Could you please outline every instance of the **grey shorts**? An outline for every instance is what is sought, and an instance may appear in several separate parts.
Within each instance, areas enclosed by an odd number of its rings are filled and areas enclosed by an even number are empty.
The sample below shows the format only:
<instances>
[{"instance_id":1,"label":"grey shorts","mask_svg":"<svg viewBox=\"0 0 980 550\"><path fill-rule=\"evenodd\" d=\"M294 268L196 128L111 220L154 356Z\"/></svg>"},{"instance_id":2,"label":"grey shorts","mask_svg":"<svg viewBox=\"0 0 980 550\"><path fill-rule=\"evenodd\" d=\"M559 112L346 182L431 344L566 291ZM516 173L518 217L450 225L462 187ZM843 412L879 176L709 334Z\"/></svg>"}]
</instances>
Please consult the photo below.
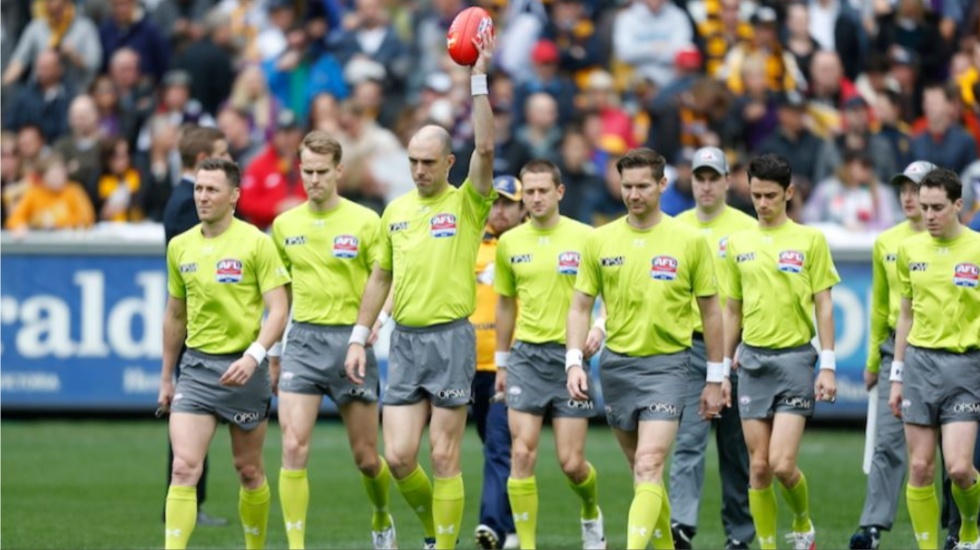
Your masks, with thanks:
<instances>
[{"instance_id":1,"label":"grey shorts","mask_svg":"<svg viewBox=\"0 0 980 550\"><path fill-rule=\"evenodd\" d=\"M467 405L471 399L471 388L476 366L476 346L474 329L466 318L438 325L418 328L396 325L390 340L388 375L383 400L384 405L408 405L427 399L436 407L453 408Z\"/></svg>"},{"instance_id":2,"label":"grey shorts","mask_svg":"<svg viewBox=\"0 0 980 550\"><path fill-rule=\"evenodd\" d=\"M347 380L344 366L348 343L353 327L322 325L300 322L294 322L290 330L282 359L282 369L279 385L281 391L300 394L327 395L339 406L354 401L373 403L378 401L378 367L373 348L366 348L366 363L364 383L359 385Z\"/></svg>"},{"instance_id":3,"label":"grey shorts","mask_svg":"<svg viewBox=\"0 0 980 550\"><path fill-rule=\"evenodd\" d=\"M595 400L579 401L571 399L566 383L567 378L564 366L565 362L565 345L556 343L536 344L517 341L513 346L507 371L507 404L510 409L543 417L550 410L552 417L579 418L591 418L595 413ZM591 391L593 384L590 378L588 385Z\"/></svg>"},{"instance_id":4,"label":"grey shorts","mask_svg":"<svg viewBox=\"0 0 980 550\"><path fill-rule=\"evenodd\" d=\"M902 418L906 424L937 426L953 422L967 421L980 422L980 350L961 353L930 349L909 345L906 353L903 389Z\"/></svg>"},{"instance_id":5,"label":"grey shorts","mask_svg":"<svg viewBox=\"0 0 980 550\"><path fill-rule=\"evenodd\" d=\"M764 419L772 417L776 413L791 413L808 417L813 415L815 402L815 367L818 356L816 349L810 344L784 349L768 349L743 344L738 355L739 412L742 419Z\"/></svg>"},{"instance_id":6,"label":"grey shorts","mask_svg":"<svg viewBox=\"0 0 980 550\"><path fill-rule=\"evenodd\" d=\"M684 408L687 381L690 370L690 359L688 350L672 354L636 357L619 354L605 348L600 358L600 376L607 420L611 427L630 432L637 430L639 421L662 420L679 421Z\"/></svg>"},{"instance_id":7,"label":"grey shorts","mask_svg":"<svg viewBox=\"0 0 980 550\"><path fill-rule=\"evenodd\" d=\"M233 424L246 431L254 429L268 418L272 394L268 366L266 360L259 366L244 386L236 387L220 385L219 379L232 363L241 358L243 354L219 355L206 354L193 349L187 349L183 355L180 363L181 375L178 380L171 408L171 412L198 414L215 416L221 422Z\"/></svg>"}]
</instances>

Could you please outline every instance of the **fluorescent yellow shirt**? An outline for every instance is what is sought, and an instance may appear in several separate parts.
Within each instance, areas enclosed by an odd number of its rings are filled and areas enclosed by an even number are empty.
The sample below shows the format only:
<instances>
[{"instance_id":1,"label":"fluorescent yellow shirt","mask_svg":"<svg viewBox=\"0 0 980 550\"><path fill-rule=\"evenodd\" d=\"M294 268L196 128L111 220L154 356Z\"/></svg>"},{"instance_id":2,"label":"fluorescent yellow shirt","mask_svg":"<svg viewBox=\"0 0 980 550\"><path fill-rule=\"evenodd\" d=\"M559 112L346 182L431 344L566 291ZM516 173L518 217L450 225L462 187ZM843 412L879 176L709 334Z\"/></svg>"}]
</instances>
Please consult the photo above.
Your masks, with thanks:
<instances>
[{"instance_id":1,"label":"fluorescent yellow shirt","mask_svg":"<svg viewBox=\"0 0 980 550\"><path fill-rule=\"evenodd\" d=\"M757 227L732 234L729 238L727 247L728 279L726 290L729 297L742 302L743 340L746 344L769 349L781 349L799 346L809 343L815 335L813 295L837 285L840 279L832 260L826 238L820 230L789 221L774 229Z\"/></svg>"},{"instance_id":2,"label":"fluorescent yellow shirt","mask_svg":"<svg viewBox=\"0 0 980 550\"><path fill-rule=\"evenodd\" d=\"M897 267L902 296L912 300L913 325L907 342L915 346L959 353L980 348L980 234L965 228L959 237L948 241L936 239L925 233L910 238L899 247Z\"/></svg>"},{"instance_id":3,"label":"fluorescent yellow shirt","mask_svg":"<svg viewBox=\"0 0 980 550\"><path fill-rule=\"evenodd\" d=\"M270 238L252 225L234 218L228 229L216 238L208 239L202 237L200 224L176 237L169 244L167 249L168 293L175 298L186 300L187 318L187 331L186 346L209 354L229 354L244 351L258 336L264 311L263 293L290 283L289 274L283 265Z\"/></svg>"},{"instance_id":4,"label":"fluorescent yellow shirt","mask_svg":"<svg viewBox=\"0 0 980 550\"><path fill-rule=\"evenodd\" d=\"M691 347L693 326L691 302L694 297L705 297L717 294L717 282L710 247L698 231L666 215L661 222L647 230L635 229L623 217L595 230L589 238L584 251L575 289L591 296L601 295L607 309L607 330L606 347L617 353L633 356L646 356L676 353Z\"/></svg>"},{"instance_id":5,"label":"fluorescent yellow shirt","mask_svg":"<svg viewBox=\"0 0 980 550\"><path fill-rule=\"evenodd\" d=\"M497 250L494 289L498 294L509 297L516 297L521 306L516 325L515 339L530 343L565 343L567 318L584 247L593 229L589 226L562 216L554 228L540 229L529 222L511 230L502 236Z\"/></svg>"},{"instance_id":6,"label":"fluorescent yellow shirt","mask_svg":"<svg viewBox=\"0 0 980 550\"><path fill-rule=\"evenodd\" d=\"M912 229L910 222L905 221L880 234L875 240L872 257L872 287L870 305L870 322L869 345L866 367L869 372L879 372L881 359L880 347L897 325L901 301L900 286L897 274L896 262L899 245L918 233Z\"/></svg>"},{"instance_id":7,"label":"fluorescent yellow shirt","mask_svg":"<svg viewBox=\"0 0 980 550\"><path fill-rule=\"evenodd\" d=\"M475 309L475 282L473 271L484 227L497 194L495 190L483 197L468 179L458 188L450 186L436 197L422 197L414 190L389 204L382 217L383 242L379 263L380 267L393 273L395 295L393 317L397 323L412 327L425 327L469 317Z\"/></svg>"},{"instance_id":8,"label":"fluorescent yellow shirt","mask_svg":"<svg viewBox=\"0 0 980 550\"><path fill-rule=\"evenodd\" d=\"M380 252L380 218L374 211L342 198L340 202L333 210L326 212L314 212L304 203L281 214L273 221L272 236L278 252L292 279L293 318L297 321L325 325L352 325L356 323L361 298L368 279Z\"/></svg>"},{"instance_id":9,"label":"fluorescent yellow shirt","mask_svg":"<svg viewBox=\"0 0 980 550\"><path fill-rule=\"evenodd\" d=\"M713 219L707 222L700 221L697 217L695 208L688 210L678 215L676 219L701 231L713 249L713 254L718 281L724 281L727 276L727 265L725 261L728 237L733 233L745 229L749 229L757 225L757 220L742 212L726 205L721 213ZM703 327L699 307L695 298L692 306L694 313L694 332L703 332ZM722 308L726 305L727 298L723 285L719 285L719 297Z\"/></svg>"},{"instance_id":10,"label":"fluorescent yellow shirt","mask_svg":"<svg viewBox=\"0 0 980 550\"><path fill-rule=\"evenodd\" d=\"M496 341L495 324L497 296L493 289L495 274L495 260L498 241L496 235L486 232L478 251L475 267L476 291L476 309L469 319L475 329L477 352L477 370L496 372L496 367L494 356L496 349Z\"/></svg>"}]
</instances>

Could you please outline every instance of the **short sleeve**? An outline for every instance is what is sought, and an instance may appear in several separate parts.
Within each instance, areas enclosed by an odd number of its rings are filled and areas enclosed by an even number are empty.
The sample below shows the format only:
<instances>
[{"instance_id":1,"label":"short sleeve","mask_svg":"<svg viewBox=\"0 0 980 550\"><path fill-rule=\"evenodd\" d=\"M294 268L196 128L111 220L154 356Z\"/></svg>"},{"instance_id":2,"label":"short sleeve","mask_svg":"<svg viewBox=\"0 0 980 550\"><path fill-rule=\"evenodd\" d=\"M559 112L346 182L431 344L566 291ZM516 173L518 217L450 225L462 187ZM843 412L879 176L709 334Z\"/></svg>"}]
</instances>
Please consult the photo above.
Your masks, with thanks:
<instances>
[{"instance_id":1,"label":"short sleeve","mask_svg":"<svg viewBox=\"0 0 980 550\"><path fill-rule=\"evenodd\" d=\"M741 281L741 273L737 261L738 254L736 241L730 236L728 240L725 262L727 267L724 280L720 282L727 297L739 301L743 300L743 295Z\"/></svg>"},{"instance_id":2,"label":"short sleeve","mask_svg":"<svg viewBox=\"0 0 980 550\"><path fill-rule=\"evenodd\" d=\"M824 290L831 288L840 282L840 278L832 259L830 249L825 236L820 232L815 232L813 243L811 250L812 259L808 263L810 271L810 275L812 294L816 294Z\"/></svg>"},{"instance_id":3,"label":"short sleeve","mask_svg":"<svg viewBox=\"0 0 980 550\"><path fill-rule=\"evenodd\" d=\"M167 286L169 294L173 297L179 299L186 299L186 284L180 271L178 254L173 240L167 247L167 260L168 282Z\"/></svg>"},{"instance_id":4,"label":"short sleeve","mask_svg":"<svg viewBox=\"0 0 980 550\"><path fill-rule=\"evenodd\" d=\"M899 248L897 256L896 267L900 294L903 298L912 299L913 297L909 266L909 257L906 245L902 244Z\"/></svg>"},{"instance_id":5,"label":"short sleeve","mask_svg":"<svg viewBox=\"0 0 980 550\"><path fill-rule=\"evenodd\" d=\"M372 216L368 222L364 225L363 238L366 250L365 259L369 273L376 264L380 264L383 246L382 229L380 218Z\"/></svg>"},{"instance_id":6,"label":"short sleeve","mask_svg":"<svg viewBox=\"0 0 980 550\"><path fill-rule=\"evenodd\" d=\"M462 196L461 201L461 211L465 222L473 224L482 231L488 219L492 206L498 195L497 191L492 188L489 196L485 196L481 195L471 182L468 177L459 188Z\"/></svg>"},{"instance_id":7,"label":"short sleeve","mask_svg":"<svg viewBox=\"0 0 980 550\"><path fill-rule=\"evenodd\" d=\"M594 297L600 294L601 276L599 268L599 253L600 239L598 236L599 232L595 231L590 235L584 248L578 274L576 279L575 290Z\"/></svg>"},{"instance_id":8,"label":"short sleeve","mask_svg":"<svg viewBox=\"0 0 980 550\"><path fill-rule=\"evenodd\" d=\"M390 208L387 208L382 216L379 229L378 250L376 255L378 266L386 271L393 272L393 256L391 232L389 226L390 220L389 216Z\"/></svg>"},{"instance_id":9,"label":"short sleeve","mask_svg":"<svg viewBox=\"0 0 980 550\"><path fill-rule=\"evenodd\" d=\"M691 276L692 289L696 297L706 297L718 294L718 284L713 256L712 257L711 248L706 237L700 236L694 241L693 251L694 269Z\"/></svg>"},{"instance_id":10,"label":"short sleeve","mask_svg":"<svg viewBox=\"0 0 980 550\"><path fill-rule=\"evenodd\" d=\"M272 234L271 238L272 238L274 246L285 268L291 273L292 267L290 259L286 251L285 245L285 241L281 226L281 218L276 218L273 223Z\"/></svg>"},{"instance_id":11,"label":"short sleeve","mask_svg":"<svg viewBox=\"0 0 980 550\"><path fill-rule=\"evenodd\" d=\"M512 297L516 296L516 290L515 279L512 265L510 263L505 239L501 239L498 243L495 259L494 270L494 291L501 296Z\"/></svg>"},{"instance_id":12,"label":"short sleeve","mask_svg":"<svg viewBox=\"0 0 980 550\"><path fill-rule=\"evenodd\" d=\"M256 241L256 250L254 258L255 274L261 293L264 294L270 290L289 284L291 280L289 274L276 251L275 246L267 235L262 234Z\"/></svg>"}]
</instances>

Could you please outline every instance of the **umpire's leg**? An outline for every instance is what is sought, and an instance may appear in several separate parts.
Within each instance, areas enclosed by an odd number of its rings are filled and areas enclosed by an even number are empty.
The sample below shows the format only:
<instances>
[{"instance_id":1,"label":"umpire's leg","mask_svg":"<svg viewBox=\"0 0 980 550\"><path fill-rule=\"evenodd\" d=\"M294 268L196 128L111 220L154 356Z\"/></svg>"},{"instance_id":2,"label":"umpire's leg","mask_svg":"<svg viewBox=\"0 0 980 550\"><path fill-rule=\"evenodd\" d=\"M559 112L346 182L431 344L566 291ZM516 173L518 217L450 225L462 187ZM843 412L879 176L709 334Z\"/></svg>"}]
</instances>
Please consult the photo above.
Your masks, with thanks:
<instances>
[{"instance_id":1,"label":"umpire's leg","mask_svg":"<svg viewBox=\"0 0 980 550\"><path fill-rule=\"evenodd\" d=\"M942 515L941 520L942 526L947 528L948 535L954 537L958 540L959 532L962 521L959 511L952 496L951 487L951 481L946 471L945 467L942 467L943 496ZM980 434L978 434L973 456L974 467L980 470ZM940 456L941 464L946 464L942 452L941 437L940 440ZM978 516L978 524L980 524L980 516Z\"/></svg>"},{"instance_id":2,"label":"umpire's leg","mask_svg":"<svg viewBox=\"0 0 980 550\"><path fill-rule=\"evenodd\" d=\"M499 540L498 544L502 545L507 535L515 532L512 514L507 493L507 481L510 471L511 438L508 426L506 406L502 403L490 403L494 393L495 372L485 371L478 371L474 377L473 390L474 401L473 410L479 434L483 443L484 467L479 522L493 529Z\"/></svg>"},{"instance_id":3,"label":"umpire's leg","mask_svg":"<svg viewBox=\"0 0 980 550\"><path fill-rule=\"evenodd\" d=\"M722 509L721 513L723 526L728 537L746 543L751 542L755 536L755 529L749 509L748 495L749 481L749 455L742 430L740 416L738 410L738 386L737 377L734 373L731 377L731 406L722 410L721 418L715 421L716 439L719 456L719 465L722 488Z\"/></svg>"},{"instance_id":4,"label":"umpire's leg","mask_svg":"<svg viewBox=\"0 0 980 550\"><path fill-rule=\"evenodd\" d=\"M198 481L196 488L198 509L204 504L206 497L206 491L209 462L207 456L205 456L202 475ZM174 452L168 435L168 451L167 474L166 482L168 489L173 475ZM181 372L180 365L183 354L186 348L182 347L181 351L177 359L177 364L175 370L175 379L178 380Z\"/></svg>"},{"instance_id":5,"label":"umpire's leg","mask_svg":"<svg viewBox=\"0 0 980 550\"><path fill-rule=\"evenodd\" d=\"M711 423L703 421L699 415L700 397L704 387L706 374L706 365L705 346L702 339L695 337L690 356L690 366L686 388L686 395L670 464L669 493L672 523L678 523L689 528L692 536L697 527L701 491L703 486L707 440Z\"/></svg>"},{"instance_id":6,"label":"umpire's leg","mask_svg":"<svg viewBox=\"0 0 980 550\"><path fill-rule=\"evenodd\" d=\"M888 405L891 383L889 379L891 369L886 367L886 361L883 361L878 380L878 396L875 441L872 461L867 480L866 495L859 525L863 527L877 526L885 530L890 530L894 522L907 471L907 454L903 422L892 414Z\"/></svg>"}]
</instances>

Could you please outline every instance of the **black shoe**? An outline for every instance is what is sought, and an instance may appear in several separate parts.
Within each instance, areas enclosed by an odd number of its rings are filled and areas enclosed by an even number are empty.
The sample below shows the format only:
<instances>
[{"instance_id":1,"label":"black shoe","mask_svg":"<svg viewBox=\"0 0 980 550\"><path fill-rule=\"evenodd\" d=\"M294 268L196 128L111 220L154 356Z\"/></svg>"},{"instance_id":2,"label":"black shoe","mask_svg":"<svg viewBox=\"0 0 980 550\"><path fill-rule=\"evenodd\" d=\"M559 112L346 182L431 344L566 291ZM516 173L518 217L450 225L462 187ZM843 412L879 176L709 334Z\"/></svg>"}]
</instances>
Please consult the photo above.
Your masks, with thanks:
<instances>
[{"instance_id":1,"label":"black shoe","mask_svg":"<svg viewBox=\"0 0 980 550\"><path fill-rule=\"evenodd\" d=\"M956 546L959 544L959 540L958 536L953 534L949 534L946 538L944 548L944 550L955 550Z\"/></svg>"},{"instance_id":2,"label":"black shoe","mask_svg":"<svg viewBox=\"0 0 980 550\"><path fill-rule=\"evenodd\" d=\"M749 543L738 540L738 539L729 538L726 540L725 549L728 550L749 550Z\"/></svg>"},{"instance_id":3,"label":"black shoe","mask_svg":"<svg viewBox=\"0 0 980 550\"><path fill-rule=\"evenodd\" d=\"M675 522L671 524L671 530L676 550L690 550L693 548L692 541L695 535L695 531L692 527L681 524Z\"/></svg>"},{"instance_id":4,"label":"black shoe","mask_svg":"<svg viewBox=\"0 0 980 550\"><path fill-rule=\"evenodd\" d=\"M225 518L212 516L201 510L199 510L197 516L197 526L207 526L220 527L227 526L230 522Z\"/></svg>"},{"instance_id":5,"label":"black shoe","mask_svg":"<svg viewBox=\"0 0 980 550\"><path fill-rule=\"evenodd\" d=\"M850 550L875 550L879 547L880 541L880 532L878 528L874 526L861 526L852 536L849 543Z\"/></svg>"}]
</instances>

